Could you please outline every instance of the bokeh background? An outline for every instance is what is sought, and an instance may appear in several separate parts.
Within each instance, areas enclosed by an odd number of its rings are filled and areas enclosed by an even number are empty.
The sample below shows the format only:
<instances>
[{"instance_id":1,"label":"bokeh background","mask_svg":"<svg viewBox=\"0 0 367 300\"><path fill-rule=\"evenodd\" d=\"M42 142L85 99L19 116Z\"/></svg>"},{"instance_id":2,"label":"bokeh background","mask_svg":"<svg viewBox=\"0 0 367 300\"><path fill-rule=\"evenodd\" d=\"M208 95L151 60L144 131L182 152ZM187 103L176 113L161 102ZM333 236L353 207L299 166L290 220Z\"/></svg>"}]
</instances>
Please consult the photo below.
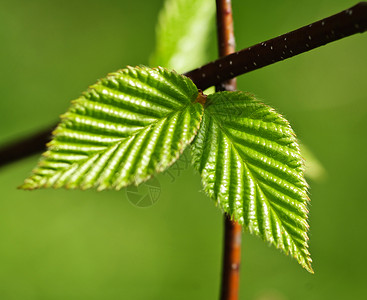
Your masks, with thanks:
<instances>
[{"instance_id":1,"label":"bokeh background","mask_svg":"<svg viewBox=\"0 0 367 300\"><path fill-rule=\"evenodd\" d=\"M51 299L218 299L222 245L222 214L201 191L200 178L190 167L179 167L157 177L161 188L158 201L150 208L138 208L129 202L126 191L110 192L47 190L27 192L16 189L39 159L35 156L0 169L0 299ZM360 299L367 294L366 228L367 111L367 34L353 36L288 60L240 77L239 89L250 91L285 115L291 122L301 141L309 147L324 166L326 174L321 180L311 181L310 230L310 249L314 262L315 275L308 274L292 259L247 233L243 234L241 282L241 299L267 300L308 299ZM0 0L0 144L31 133L52 123L86 87L109 72L129 65L148 64L148 58L154 48L156 17L164 1L92 0L65 1L25 0ZM235 31L238 50L297 28L352 6L355 1L329 0L278 0L274 1L234 0ZM216 58L216 45L213 37L210 57Z\"/></svg>"}]
</instances>

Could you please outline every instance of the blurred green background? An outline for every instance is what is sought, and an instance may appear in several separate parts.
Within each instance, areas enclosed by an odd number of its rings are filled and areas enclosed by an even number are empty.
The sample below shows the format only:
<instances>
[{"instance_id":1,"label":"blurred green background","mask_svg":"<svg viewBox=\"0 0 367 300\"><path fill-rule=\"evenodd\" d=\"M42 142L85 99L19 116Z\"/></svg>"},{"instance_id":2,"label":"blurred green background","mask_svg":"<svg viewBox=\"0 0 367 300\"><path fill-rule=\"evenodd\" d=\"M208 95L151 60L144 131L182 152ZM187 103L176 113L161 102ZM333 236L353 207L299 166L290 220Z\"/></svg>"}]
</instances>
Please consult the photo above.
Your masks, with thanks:
<instances>
[{"instance_id":1,"label":"blurred green background","mask_svg":"<svg viewBox=\"0 0 367 300\"><path fill-rule=\"evenodd\" d=\"M201 191L200 178L190 167L183 170L172 169L170 174L158 175L161 191L157 203L149 208L138 208L129 202L125 191L113 192L46 190L27 192L15 189L35 166L38 158L33 157L0 169L0 299L218 299L222 245L222 214ZM367 34L353 36L288 60L243 76L239 78L239 89L250 91L285 115L290 121L302 142L310 148L326 169L324 180L311 183L310 226L310 249L314 262L315 275L308 274L295 261L247 233L243 234L241 285L241 299L268 300L307 299L360 299L367 294L366 278L366 217L367 205L365 188L367 159L366 117L367 113ZM0 4L0 138L1 144L49 125L69 106L69 100L77 98L81 91L107 73L129 65L146 64L154 46L154 31L157 15L163 1L91 0L42 1L2 0ZM297 28L352 6L354 1L331 0L265 1L234 0L235 30L238 50ZM217 57L214 37L210 57Z\"/></svg>"}]
</instances>

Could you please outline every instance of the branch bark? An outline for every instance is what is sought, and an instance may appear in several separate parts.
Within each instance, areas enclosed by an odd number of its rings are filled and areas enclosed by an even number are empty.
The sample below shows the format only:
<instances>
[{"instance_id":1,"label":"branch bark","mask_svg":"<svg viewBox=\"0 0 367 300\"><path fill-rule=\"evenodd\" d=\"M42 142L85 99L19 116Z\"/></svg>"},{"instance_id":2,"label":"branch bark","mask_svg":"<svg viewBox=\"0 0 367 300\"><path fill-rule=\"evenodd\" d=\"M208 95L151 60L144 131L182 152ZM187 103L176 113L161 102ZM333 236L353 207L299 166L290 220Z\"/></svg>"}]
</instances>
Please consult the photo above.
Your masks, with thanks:
<instances>
[{"instance_id":1,"label":"branch bark","mask_svg":"<svg viewBox=\"0 0 367 300\"><path fill-rule=\"evenodd\" d=\"M185 73L200 89L204 90L211 86L219 84L221 82L277 62L311 50L329 43L357 33L364 33L367 29L367 2L362 2L352 7L337 14L282 35L255 45L209 63L197 69Z\"/></svg>"},{"instance_id":2,"label":"branch bark","mask_svg":"<svg viewBox=\"0 0 367 300\"><path fill-rule=\"evenodd\" d=\"M339 13L296 30L226 56L184 74L193 80L197 87L203 90L211 86L218 86L223 82L235 77L308 51L332 42L357 33L364 33L367 29L367 2L362 2L350 8ZM0 148L0 167L39 152L45 149L45 143L51 138L51 130L46 129L30 137L21 139L12 143L11 145L6 145Z\"/></svg>"},{"instance_id":3,"label":"branch bark","mask_svg":"<svg viewBox=\"0 0 367 300\"><path fill-rule=\"evenodd\" d=\"M57 125L56 124L53 126L51 126L44 130L30 136L11 143L1 148L0 149L0 167L4 166L11 163L24 158L43 151L46 149L46 144L50 141L52 136L52 132Z\"/></svg>"},{"instance_id":4,"label":"branch bark","mask_svg":"<svg viewBox=\"0 0 367 300\"><path fill-rule=\"evenodd\" d=\"M239 292L241 251L241 239L242 229L240 224L231 220L230 216L225 213L224 216L224 232L223 251L222 272L221 291L220 300L237 300ZM235 51L235 41L233 27L233 17L231 4L231 0L216 0L217 12L217 32L219 56L222 57L229 55ZM221 82L216 86L216 91L232 91L237 89L237 83L235 78Z\"/></svg>"}]
</instances>

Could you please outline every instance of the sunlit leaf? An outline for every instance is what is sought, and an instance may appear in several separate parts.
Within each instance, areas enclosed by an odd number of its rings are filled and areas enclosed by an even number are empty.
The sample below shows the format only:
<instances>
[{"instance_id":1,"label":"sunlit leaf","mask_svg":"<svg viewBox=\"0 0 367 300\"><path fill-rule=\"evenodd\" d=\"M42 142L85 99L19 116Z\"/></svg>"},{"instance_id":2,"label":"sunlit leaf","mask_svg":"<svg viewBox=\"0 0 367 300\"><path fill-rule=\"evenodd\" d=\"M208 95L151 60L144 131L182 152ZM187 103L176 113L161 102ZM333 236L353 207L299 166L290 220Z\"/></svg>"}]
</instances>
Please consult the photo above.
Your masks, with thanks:
<instances>
[{"instance_id":1,"label":"sunlit leaf","mask_svg":"<svg viewBox=\"0 0 367 300\"><path fill-rule=\"evenodd\" d=\"M101 190L109 188L119 189L130 184L138 184L148 179L156 172L163 171L175 161L197 133L203 110L202 105L195 102L198 94L196 86L187 78L174 72L162 68L152 69L145 67L128 68L111 74L94 85L78 99L74 101L67 113L62 116L62 121L54 132L53 140L49 144L42 160L22 186L23 190L44 187L88 188L95 187Z\"/></svg>"},{"instance_id":2,"label":"sunlit leaf","mask_svg":"<svg viewBox=\"0 0 367 300\"><path fill-rule=\"evenodd\" d=\"M207 101L201 126L192 148L193 163L200 173L205 191L226 212L235 220L243 225L245 229L261 237L280 249L296 258L299 263L312 273L310 253L307 248L307 232L308 228L307 219L308 209L307 184L303 176L303 162L294 133L286 120L271 108L261 103L249 94L240 92L223 92L209 95Z\"/></svg>"}]
</instances>

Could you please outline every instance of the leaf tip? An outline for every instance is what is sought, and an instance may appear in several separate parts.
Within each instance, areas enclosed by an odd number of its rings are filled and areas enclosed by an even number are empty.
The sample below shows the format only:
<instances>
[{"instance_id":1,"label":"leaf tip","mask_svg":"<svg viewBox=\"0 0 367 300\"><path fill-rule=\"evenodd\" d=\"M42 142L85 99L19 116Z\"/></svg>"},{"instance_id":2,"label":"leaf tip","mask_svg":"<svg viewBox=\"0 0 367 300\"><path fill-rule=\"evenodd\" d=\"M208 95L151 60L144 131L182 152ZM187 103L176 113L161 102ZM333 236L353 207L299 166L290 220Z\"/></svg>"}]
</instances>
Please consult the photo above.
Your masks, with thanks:
<instances>
[{"instance_id":1,"label":"leaf tip","mask_svg":"<svg viewBox=\"0 0 367 300\"><path fill-rule=\"evenodd\" d=\"M33 190L38 189L39 187L39 185L34 182L35 181L29 179L28 177L21 185L17 187L17 189L30 191Z\"/></svg>"},{"instance_id":2,"label":"leaf tip","mask_svg":"<svg viewBox=\"0 0 367 300\"><path fill-rule=\"evenodd\" d=\"M306 269L309 273L314 274L315 274L315 273L311 265L311 261L308 261L306 264L302 265L304 269Z\"/></svg>"}]
</instances>

